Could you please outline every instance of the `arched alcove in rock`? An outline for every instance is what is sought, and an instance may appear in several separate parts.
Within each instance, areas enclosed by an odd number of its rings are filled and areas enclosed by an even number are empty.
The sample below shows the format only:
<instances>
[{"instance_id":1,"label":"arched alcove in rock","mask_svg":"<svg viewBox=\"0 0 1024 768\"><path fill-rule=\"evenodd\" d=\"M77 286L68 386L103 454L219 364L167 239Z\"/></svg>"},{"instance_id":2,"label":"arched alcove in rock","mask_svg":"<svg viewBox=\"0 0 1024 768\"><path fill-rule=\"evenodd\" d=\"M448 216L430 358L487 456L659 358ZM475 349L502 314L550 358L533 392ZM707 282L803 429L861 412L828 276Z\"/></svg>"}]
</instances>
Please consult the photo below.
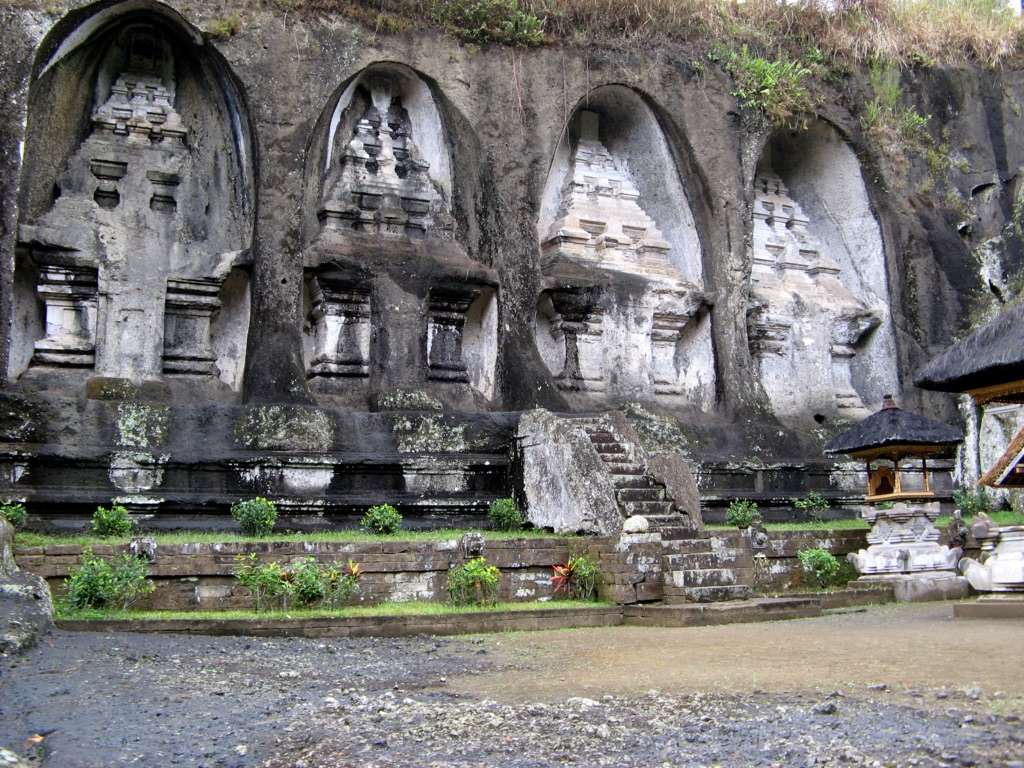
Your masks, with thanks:
<instances>
[{"instance_id":1,"label":"arched alcove in rock","mask_svg":"<svg viewBox=\"0 0 1024 768\"><path fill-rule=\"evenodd\" d=\"M28 124L15 271L9 375L38 388L78 392L90 375L140 382L161 379L194 395L222 397L238 387L248 323L247 252L252 240L254 192L249 121L240 91L224 60L174 10L155 2L133 0L112 5L100 4L75 11L58 24L43 43L29 91Z\"/></svg>"},{"instance_id":2,"label":"arched alcove in rock","mask_svg":"<svg viewBox=\"0 0 1024 768\"><path fill-rule=\"evenodd\" d=\"M595 89L575 109L552 160L538 217L542 270L550 287L539 299L536 330L538 349L563 392L578 407L638 400L674 407L710 409L714 401L715 377L709 318L703 287L702 249L685 187L657 114L640 94L624 86L610 85Z\"/></svg>"},{"instance_id":3,"label":"arched alcove in rock","mask_svg":"<svg viewBox=\"0 0 1024 768\"><path fill-rule=\"evenodd\" d=\"M895 345L890 308L888 275L881 231L870 202L855 152L828 123L817 119L804 131L782 131L771 137L760 158L755 180L750 304L748 310L748 330L751 352L777 416L791 425L806 427L833 418L862 418L879 406L885 393L899 391Z\"/></svg>"}]
</instances>

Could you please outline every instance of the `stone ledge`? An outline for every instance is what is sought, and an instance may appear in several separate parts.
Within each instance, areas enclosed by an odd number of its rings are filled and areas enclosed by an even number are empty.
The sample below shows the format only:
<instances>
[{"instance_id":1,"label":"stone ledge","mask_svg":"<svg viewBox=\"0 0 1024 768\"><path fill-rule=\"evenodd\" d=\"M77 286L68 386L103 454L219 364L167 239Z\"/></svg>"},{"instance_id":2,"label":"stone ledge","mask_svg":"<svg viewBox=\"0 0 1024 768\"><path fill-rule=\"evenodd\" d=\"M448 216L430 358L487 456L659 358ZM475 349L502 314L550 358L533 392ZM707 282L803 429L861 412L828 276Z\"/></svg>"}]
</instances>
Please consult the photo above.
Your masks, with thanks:
<instances>
[{"instance_id":1,"label":"stone ledge","mask_svg":"<svg viewBox=\"0 0 1024 768\"><path fill-rule=\"evenodd\" d=\"M622 624L623 612L620 606L586 608L504 611L500 612L401 616L381 616L264 620L177 619L171 620L57 620L56 627L68 631L121 632L137 633L295 637L397 637L419 635L451 635L572 628L617 626Z\"/></svg>"},{"instance_id":2,"label":"stone ledge","mask_svg":"<svg viewBox=\"0 0 1024 768\"><path fill-rule=\"evenodd\" d=\"M624 607L624 624L629 626L679 627L758 622L821 616L822 610L821 600L817 597L786 597L782 598L757 598L748 600L719 603L697 603L669 606L652 606L640 605Z\"/></svg>"},{"instance_id":3,"label":"stone ledge","mask_svg":"<svg viewBox=\"0 0 1024 768\"><path fill-rule=\"evenodd\" d=\"M975 600L962 602L954 605L954 617L959 618L982 619L1024 619L1024 593L1003 595L987 595Z\"/></svg>"}]
</instances>

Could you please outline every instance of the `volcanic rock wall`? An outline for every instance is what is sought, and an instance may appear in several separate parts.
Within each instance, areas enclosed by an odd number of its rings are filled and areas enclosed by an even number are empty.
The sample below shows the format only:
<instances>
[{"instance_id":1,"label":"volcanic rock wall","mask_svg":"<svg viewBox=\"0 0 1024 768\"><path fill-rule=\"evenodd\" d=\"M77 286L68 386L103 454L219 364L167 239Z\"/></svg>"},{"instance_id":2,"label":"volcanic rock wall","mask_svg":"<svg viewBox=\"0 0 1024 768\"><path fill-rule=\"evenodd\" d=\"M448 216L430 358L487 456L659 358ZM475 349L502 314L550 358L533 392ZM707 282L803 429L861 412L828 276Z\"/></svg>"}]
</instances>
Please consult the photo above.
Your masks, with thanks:
<instances>
[{"instance_id":1,"label":"volcanic rock wall","mask_svg":"<svg viewBox=\"0 0 1024 768\"><path fill-rule=\"evenodd\" d=\"M999 302L1012 299L1020 273L1019 190L1024 83L1019 72L937 68L902 72L903 101L925 116L939 160L867 138L860 119L871 89L864 73L818 85L818 106L805 127L775 129L737 103L728 74L668 46L625 52L606 49L467 47L433 30L383 35L341 20L246 9L240 30L224 41L202 33L212 18L188 4L131 0L82 4L59 16L36 10L0 10L6 52L0 65L0 248L3 254L0 355L8 363L3 430L6 491L52 511L61 501L50 471L89 500L118 496L149 510L215 506L256 491L292 498L305 513L340 487L354 464L390 480L364 493L503 495L513 484L472 470L504 455L516 413L532 407L590 412L634 402L681 419L695 460L719 480L746 461L786 460L777 485L755 493L781 496L813 487L805 468L833 432L875 409L889 391L907 407L954 420L954 402L912 388L911 373ZM198 467L211 459L224 465L214 481ZM394 410L406 415L376 419L352 413Z\"/></svg>"}]
</instances>

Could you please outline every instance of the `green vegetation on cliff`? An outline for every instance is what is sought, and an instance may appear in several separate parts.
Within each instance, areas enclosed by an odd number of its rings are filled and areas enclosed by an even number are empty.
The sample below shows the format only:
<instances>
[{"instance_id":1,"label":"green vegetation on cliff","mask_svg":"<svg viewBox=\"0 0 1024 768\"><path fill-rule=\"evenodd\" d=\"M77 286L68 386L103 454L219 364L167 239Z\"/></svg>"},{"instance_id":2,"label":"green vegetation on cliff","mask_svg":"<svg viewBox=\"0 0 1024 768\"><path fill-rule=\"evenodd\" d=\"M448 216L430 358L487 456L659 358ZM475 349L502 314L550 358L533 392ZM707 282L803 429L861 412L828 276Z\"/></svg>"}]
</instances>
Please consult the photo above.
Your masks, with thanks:
<instances>
[{"instance_id":1,"label":"green vegetation on cliff","mask_svg":"<svg viewBox=\"0 0 1024 768\"><path fill-rule=\"evenodd\" d=\"M885 61L916 65L935 63L977 62L994 67L1019 54L1024 43L1024 25L1004 4L986 0L805 0L791 4L774 0L723 1L701 0L268 0L286 10L313 13L335 13L354 18L385 33L422 27L423 22L435 24L464 40L477 43L492 42L529 45L553 43L616 45L668 40L710 46L716 43L738 51L744 45L763 53L782 51L811 63L816 57L848 64Z\"/></svg>"}]
</instances>

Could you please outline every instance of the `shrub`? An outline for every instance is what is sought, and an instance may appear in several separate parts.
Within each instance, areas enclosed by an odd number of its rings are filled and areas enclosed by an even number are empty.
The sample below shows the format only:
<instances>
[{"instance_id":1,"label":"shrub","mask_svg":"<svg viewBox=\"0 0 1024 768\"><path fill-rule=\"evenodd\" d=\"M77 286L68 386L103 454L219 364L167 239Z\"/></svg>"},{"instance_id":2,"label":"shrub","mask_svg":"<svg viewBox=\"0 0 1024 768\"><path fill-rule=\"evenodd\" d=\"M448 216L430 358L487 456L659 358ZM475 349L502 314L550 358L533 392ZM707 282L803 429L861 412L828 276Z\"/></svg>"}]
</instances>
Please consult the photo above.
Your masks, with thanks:
<instances>
[{"instance_id":1,"label":"shrub","mask_svg":"<svg viewBox=\"0 0 1024 768\"><path fill-rule=\"evenodd\" d=\"M148 579L148 565L144 559L125 554L118 555L111 563L93 555L89 548L82 553L82 563L80 567L71 569L64 583L67 590L64 604L73 609L92 608L118 608L126 610L143 596L154 591L156 586Z\"/></svg>"},{"instance_id":2,"label":"shrub","mask_svg":"<svg viewBox=\"0 0 1024 768\"><path fill-rule=\"evenodd\" d=\"M311 607L315 605L343 605L358 591L361 574L361 567L350 560L346 566L336 562L329 565L319 564L315 558L309 557L294 563L290 570L283 571L282 576L283 580L291 585L291 594L297 607Z\"/></svg>"},{"instance_id":3,"label":"shrub","mask_svg":"<svg viewBox=\"0 0 1024 768\"><path fill-rule=\"evenodd\" d=\"M487 563L484 557L479 557L454 567L449 570L446 586L450 602L459 605L493 605L496 601L501 576L500 569Z\"/></svg>"},{"instance_id":4,"label":"shrub","mask_svg":"<svg viewBox=\"0 0 1024 768\"><path fill-rule=\"evenodd\" d=\"M428 6L428 12L432 20L442 25L452 34L464 41L476 43L495 42L516 45L536 45L542 41L545 22L529 11L524 11L517 0L432 0Z\"/></svg>"},{"instance_id":5,"label":"shrub","mask_svg":"<svg viewBox=\"0 0 1024 768\"><path fill-rule=\"evenodd\" d=\"M730 503L727 511L726 520L727 524L736 526L740 528L746 528L750 526L753 520L753 516L757 511L757 506L755 502L747 500L735 500Z\"/></svg>"},{"instance_id":6,"label":"shrub","mask_svg":"<svg viewBox=\"0 0 1024 768\"><path fill-rule=\"evenodd\" d=\"M827 500L815 491L811 491L802 499L795 498L791 500L794 506L805 513L809 519L819 522L822 520L822 516L829 508L829 504Z\"/></svg>"},{"instance_id":7,"label":"shrub","mask_svg":"<svg viewBox=\"0 0 1024 768\"><path fill-rule=\"evenodd\" d=\"M360 527L367 532L382 535L391 535L397 532L402 526L402 516L396 508L389 504L383 504L370 507L360 522Z\"/></svg>"},{"instance_id":8,"label":"shrub","mask_svg":"<svg viewBox=\"0 0 1024 768\"><path fill-rule=\"evenodd\" d=\"M488 517L491 521L495 529L503 531L518 531L524 527L524 518L516 502L509 497L492 501L488 510Z\"/></svg>"},{"instance_id":9,"label":"shrub","mask_svg":"<svg viewBox=\"0 0 1024 768\"><path fill-rule=\"evenodd\" d=\"M841 563L829 552L820 548L808 548L798 552L798 556L802 569L807 576L816 580L817 584L824 588L835 584L841 570Z\"/></svg>"},{"instance_id":10,"label":"shrub","mask_svg":"<svg viewBox=\"0 0 1024 768\"><path fill-rule=\"evenodd\" d=\"M987 494L984 488L979 488L973 491L962 489L956 489L953 493L953 502L960 511L963 518L968 519L980 513L991 511L992 507Z\"/></svg>"},{"instance_id":11,"label":"shrub","mask_svg":"<svg viewBox=\"0 0 1024 768\"><path fill-rule=\"evenodd\" d=\"M28 514L23 504L9 501L0 502L0 515L8 521L16 531L25 525L27 520Z\"/></svg>"},{"instance_id":12,"label":"shrub","mask_svg":"<svg viewBox=\"0 0 1024 768\"><path fill-rule=\"evenodd\" d=\"M262 497L257 497L251 500L234 503L231 508L231 514L234 520L239 523L244 533L251 536L267 536L272 530L277 520L277 511L274 502Z\"/></svg>"},{"instance_id":13,"label":"shrub","mask_svg":"<svg viewBox=\"0 0 1024 768\"><path fill-rule=\"evenodd\" d=\"M98 506L92 518L92 532L100 537L113 537L126 536L131 533L133 525L126 509L118 504L112 504L110 509Z\"/></svg>"},{"instance_id":14,"label":"shrub","mask_svg":"<svg viewBox=\"0 0 1024 768\"><path fill-rule=\"evenodd\" d=\"M250 590L253 601L253 608L257 611L267 610L270 606L270 602L279 598L285 603L293 590L292 584L284 577L285 571L280 563L274 562L263 564L259 563L256 553L251 553L247 556L239 555L235 557L236 566L235 575L243 586Z\"/></svg>"},{"instance_id":15,"label":"shrub","mask_svg":"<svg viewBox=\"0 0 1024 768\"><path fill-rule=\"evenodd\" d=\"M593 599L597 576L599 572L598 563L587 554L576 556L569 556L563 565L553 565L555 575L551 577L555 595L561 593L570 598L584 600Z\"/></svg>"}]
</instances>

